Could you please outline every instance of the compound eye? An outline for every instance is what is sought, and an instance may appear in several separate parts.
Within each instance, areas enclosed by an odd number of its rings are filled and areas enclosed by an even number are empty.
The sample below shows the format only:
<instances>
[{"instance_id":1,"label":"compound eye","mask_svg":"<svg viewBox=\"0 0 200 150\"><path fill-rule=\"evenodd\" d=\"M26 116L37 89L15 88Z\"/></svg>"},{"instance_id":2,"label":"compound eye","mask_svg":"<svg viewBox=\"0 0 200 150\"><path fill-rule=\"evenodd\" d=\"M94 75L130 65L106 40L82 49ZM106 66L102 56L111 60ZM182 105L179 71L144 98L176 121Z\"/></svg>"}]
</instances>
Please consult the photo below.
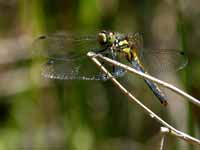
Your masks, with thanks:
<instances>
[{"instance_id":1,"label":"compound eye","mask_svg":"<svg viewBox=\"0 0 200 150\"><path fill-rule=\"evenodd\" d=\"M99 32L97 39L100 44L103 45L107 43L107 38L105 33L101 32L100 34Z\"/></svg>"}]
</instances>

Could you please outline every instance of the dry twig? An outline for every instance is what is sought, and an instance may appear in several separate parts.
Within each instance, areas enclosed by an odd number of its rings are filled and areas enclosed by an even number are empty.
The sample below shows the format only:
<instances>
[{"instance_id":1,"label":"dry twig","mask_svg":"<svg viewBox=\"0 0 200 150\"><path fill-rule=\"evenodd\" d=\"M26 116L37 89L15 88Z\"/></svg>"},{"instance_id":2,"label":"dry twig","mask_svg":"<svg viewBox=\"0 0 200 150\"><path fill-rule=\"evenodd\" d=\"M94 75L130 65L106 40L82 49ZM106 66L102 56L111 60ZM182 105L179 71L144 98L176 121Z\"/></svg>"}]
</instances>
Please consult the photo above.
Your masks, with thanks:
<instances>
[{"instance_id":1,"label":"dry twig","mask_svg":"<svg viewBox=\"0 0 200 150\"><path fill-rule=\"evenodd\" d=\"M198 145L200 145L200 140L197 139L187 134L176 129L172 126L166 122L158 116L142 103L136 98L128 91L127 92L126 88L121 85L103 65L98 61L96 57L98 57L108 62L121 67L131 72L141 76L144 78L151 80L168 88L190 99L191 101L199 106L200 106L200 105L199 101L186 93L175 87L170 84L167 83L157 79L149 75L147 75L132 68L122 64L118 62L103 56L99 54L96 54L92 52L88 52L88 54L87 54L102 71L106 73L113 83L124 93L129 97L131 102L136 102L149 116L157 121L164 126L169 129L169 133L179 138L191 143Z\"/></svg>"},{"instance_id":2,"label":"dry twig","mask_svg":"<svg viewBox=\"0 0 200 150\"><path fill-rule=\"evenodd\" d=\"M167 132L169 129L165 127L161 127L160 130L162 134L162 136L160 146L160 150L164 150L164 146L166 133L169 133Z\"/></svg>"},{"instance_id":3,"label":"dry twig","mask_svg":"<svg viewBox=\"0 0 200 150\"><path fill-rule=\"evenodd\" d=\"M116 61L111 59L107 57L105 57L100 54L96 54L92 52L89 52L88 55L90 55L92 57L97 57L107 62L116 66L118 66L128 71L137 75L139 75L139 77L145 78L152 81L157 83L169 89L186 98L191 102L200 107L200 102L199 100L195 98L183 91L172 85L168 83L158 79L152 76L141 72L136 70L133 68Z\"/></svg>"}]
</instances>

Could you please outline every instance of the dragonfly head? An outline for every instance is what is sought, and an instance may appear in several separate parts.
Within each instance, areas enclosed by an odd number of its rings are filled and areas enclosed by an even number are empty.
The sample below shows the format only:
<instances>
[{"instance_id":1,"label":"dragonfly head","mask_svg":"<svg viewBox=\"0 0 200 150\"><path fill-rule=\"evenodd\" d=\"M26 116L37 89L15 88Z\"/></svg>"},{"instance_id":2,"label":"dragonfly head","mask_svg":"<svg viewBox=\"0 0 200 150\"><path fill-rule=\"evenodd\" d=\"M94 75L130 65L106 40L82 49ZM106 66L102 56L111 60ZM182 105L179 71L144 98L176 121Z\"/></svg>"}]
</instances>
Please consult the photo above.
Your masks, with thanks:
<instances>
[{"instance_id":1,"label":"dragonfly head","mask_svg":"<svg viewBox=\"0 0 200 150\"><path fill-rule=\"evenodd\" d=\"M104 46L106 45L107 46L112 46L116 39L116 37L114 33L112 32L107 31L103 31L99 33L97 38L99 43Z\"/></svg>"}]
</instances>

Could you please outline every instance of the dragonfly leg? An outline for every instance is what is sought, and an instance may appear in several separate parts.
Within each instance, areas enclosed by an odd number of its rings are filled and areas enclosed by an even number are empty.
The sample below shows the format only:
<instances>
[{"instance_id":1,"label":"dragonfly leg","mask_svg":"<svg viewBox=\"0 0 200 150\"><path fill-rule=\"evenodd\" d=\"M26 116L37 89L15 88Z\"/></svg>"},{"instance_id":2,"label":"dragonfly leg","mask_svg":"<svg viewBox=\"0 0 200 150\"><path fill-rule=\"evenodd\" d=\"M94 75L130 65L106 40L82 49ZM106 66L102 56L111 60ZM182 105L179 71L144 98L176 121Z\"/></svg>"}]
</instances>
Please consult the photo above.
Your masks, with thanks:
<instances>
[{"instance_id":1,"label":"dragonfly leg","mask_svg":"<svg viewBox=\"0 0 200 150\"><path fill-rule=\"evenodd\" d=\"M112 72L113 76L118 77L120 77L124 75L125 74L125 70L123 68L115 66L116 65L112 65ZM113 60L117 60L117 56L116 52L112 52L111 55L112 53L112 58Z\"/></svg>"}]
</instances>

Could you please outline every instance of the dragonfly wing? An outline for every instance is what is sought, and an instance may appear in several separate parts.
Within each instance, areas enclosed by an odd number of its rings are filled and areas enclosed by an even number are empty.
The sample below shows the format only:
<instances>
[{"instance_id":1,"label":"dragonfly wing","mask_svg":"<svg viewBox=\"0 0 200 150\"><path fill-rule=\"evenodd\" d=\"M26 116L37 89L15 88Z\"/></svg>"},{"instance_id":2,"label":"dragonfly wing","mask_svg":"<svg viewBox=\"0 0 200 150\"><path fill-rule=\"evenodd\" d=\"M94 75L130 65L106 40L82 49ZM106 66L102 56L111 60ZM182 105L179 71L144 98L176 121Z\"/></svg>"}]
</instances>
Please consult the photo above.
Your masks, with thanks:
<instances>
[{"instance_id":1,"label":"dragonfly wing","mask_svg":"<svg viewBox=\"0 0 200 150\"><path fill-rule=\"evenodd\" d=\"M34 56L37 57L41 58L45 61L42 72L42 75L48 78L56 79L69 80L105 80L109 79L106 74L100 72L99 70L86 55L87 51L95 51L95 52L105 48L101 47L98 43L95 36L88 36L76 37L62 33L63 34L57 34L41 36L35 40L32 47ZM113 72L113 71L110 66L111 71L115 77L118 77L123 73L118 70L116 70L117 73Z\"/></svg>"},{"instance_id":2,"label":"dragonfly wing","mask_svg":"<svg viewBox=\"0 0 200 150\"><path fill-rule=\"evenodd\" d=\"M143 48L143 38L141 34L137 32L138 33L133 33L127 34L127 38L129 42L129 44L132 45L130 46L135 48L138 49Z\"/></svg>"},{"instance_id":3,"label":"dragonfly wing","mask_svg":"<svg viewBox=\"0 0 200 150\"><path fill-rule=\"evenodd\" d=\"M104 73L99 71L101 70L87 57L81 57L83 58L72 60L74 61L67 61L52 59L48 59L44 65L42 71L42 75L45 77L53 79L68 80L107 80L110 78ZM124 75L125 71L120 68L117 68L113 69L113 66L103 63L105 62L100 62L108 69L109 73L110 71L115 78L120 77Z\"/></svg>"},{"instance_id":4,"label":"dragonfly wing","mask_svg":"<svg viewBox=\"0 0 200 150\"><path fill-rule=\"evenodd\" d=\"M49 59L48 60L44 65L42 71L42 75L48 78L54 79L67 80L107 80L106 75L102 73L99 72L98 68L96 68L95 63L94 65L90 59L90 62L88 57L86 60L86 56L85 58L79 59L77 59L73 61L65 61L61 60Z\"/></svg>"},{"instance_id":5,"label":"dragonfly wing","mask_svg":"<svg viewBox=\"0 0 200 150\"><path fill-rule=\"evenodd\" d=\"M31 48L34 56L39 57L46 57L56 59L65 60L69 60L78 58L81 56L85 56L86 52L89 51L94 51L100 49L102 49L101 48L97 41L95 36L82 36L78 37L64 33L55 33L57 34L43 35L41 36L36 39L33 43Z\"/></svg>"},{"instance_id":6,"label":"dragonfly wing","mask_svg":"<svg viewBox=\"0 0 200 150\"><path fill-rule=\"evenodd\" d=\"M141 62L150 74L155 74L163 72L175 72L182 69L187 65L188 61L187 57L182 51L170 49L159 49L155 50L151 49L142 49L140 52L139 59L140 57Z\"/></svg>"},{"instance_id":7,"label":"dragonfly wing","mask_svg":"<svg viewBox=\"0 0 200 150\"><path fill-rule=\"evenodd\" d=\"M150 74L156 74L160 72L176 71L182 69L186 66L188 62L188 58L187 57L182 51L171 49L145 49L143 45L143 40L142 35L138 33L133 33L135 34L129 34L127 35L130 45L137 50L137 53L141 62Z\"/></svg>"}]
</instances>

